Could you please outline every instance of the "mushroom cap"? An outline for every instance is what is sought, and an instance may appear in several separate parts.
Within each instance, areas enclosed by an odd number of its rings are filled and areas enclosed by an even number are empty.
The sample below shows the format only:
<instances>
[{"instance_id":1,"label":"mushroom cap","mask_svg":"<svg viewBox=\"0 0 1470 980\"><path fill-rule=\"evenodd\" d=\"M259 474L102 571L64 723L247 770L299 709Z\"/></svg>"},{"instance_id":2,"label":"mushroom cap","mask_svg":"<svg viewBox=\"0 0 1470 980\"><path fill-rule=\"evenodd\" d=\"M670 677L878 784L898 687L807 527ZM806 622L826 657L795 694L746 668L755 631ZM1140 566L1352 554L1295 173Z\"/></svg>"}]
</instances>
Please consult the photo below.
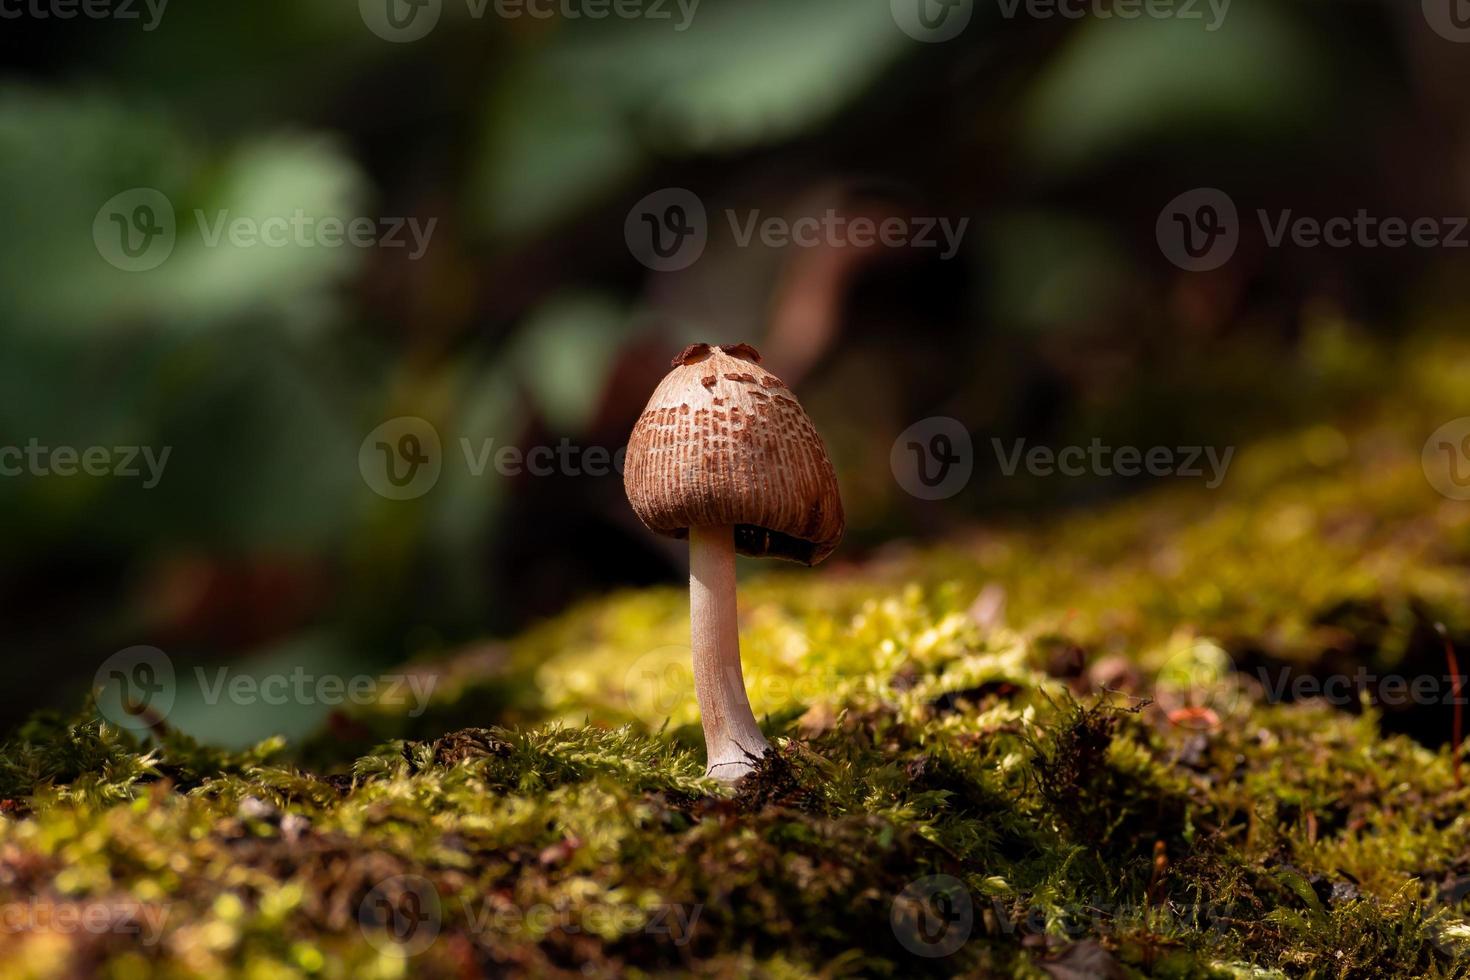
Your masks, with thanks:
<instances>
[{"instance_id":1,"label":"mushroom cap","mask_svg":"<svg viewBox=\"0 0 1470 980\"><path fill-rule=\"evenodd\" d=\"M747 344L717 347L698 343L674 358L673 369L658 386L631 433L625 464L625 491L636 514L650 530L677 538L686 537L690 527L734 525L737 551L753 557L776 557L815 566L833 551L844 533L844 515L834 468L810 419L784 383L760 366L760 354Z\"/></svg>"}]
</instances>

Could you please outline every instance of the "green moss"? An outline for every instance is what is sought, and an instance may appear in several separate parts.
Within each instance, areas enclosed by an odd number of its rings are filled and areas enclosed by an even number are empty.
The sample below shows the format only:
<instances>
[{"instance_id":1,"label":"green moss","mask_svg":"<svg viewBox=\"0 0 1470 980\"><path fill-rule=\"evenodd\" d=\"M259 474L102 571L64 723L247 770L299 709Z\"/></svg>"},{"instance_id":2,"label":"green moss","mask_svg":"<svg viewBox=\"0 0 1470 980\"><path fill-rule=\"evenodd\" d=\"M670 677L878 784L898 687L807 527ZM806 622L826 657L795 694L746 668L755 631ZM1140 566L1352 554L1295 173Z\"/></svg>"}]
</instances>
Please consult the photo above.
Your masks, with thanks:
<instances>
[{"instance_id":1,"label":"green moss","mask_svg":"<svg viewBox=\"0 0 1470 980\"><path fill-rule=\"evenodd\" d=\"M778 749L731 794L706 779L688 661L685 596L673 588L631 592L588 603L511 641L415 668L436 676L435 701L421 718L375 709L299 747L272 740L247 753L220 753L172 732L144 742L92 718L37 717L0 750L0 907L9 918L4 974L363 976L525 974L938 975L1237 977L1460 977L1470 972L1470 930L1460 898L1470 880L1470 820L1451 765L1447 708L1276 703L1258 670L1442 672L1433 622L1470 638L1470 506L1436 496L1419 470L1422 435L1450 416L1470 355L1461 344L1417 342L1386 363L1394 391L1341 424L1318 423L1242 449L1230 481L1215 493L1168 490L1036 528L995 529L859 567L769 573L742 583L742 635L750 697ZM917 956L913 922L936 929L946 909L966 938L944 957ZM380 927L396 909L434 939L410 957ZM103 915L98 931L63 926L65 914Z\"/></svg>"}]
</instances>

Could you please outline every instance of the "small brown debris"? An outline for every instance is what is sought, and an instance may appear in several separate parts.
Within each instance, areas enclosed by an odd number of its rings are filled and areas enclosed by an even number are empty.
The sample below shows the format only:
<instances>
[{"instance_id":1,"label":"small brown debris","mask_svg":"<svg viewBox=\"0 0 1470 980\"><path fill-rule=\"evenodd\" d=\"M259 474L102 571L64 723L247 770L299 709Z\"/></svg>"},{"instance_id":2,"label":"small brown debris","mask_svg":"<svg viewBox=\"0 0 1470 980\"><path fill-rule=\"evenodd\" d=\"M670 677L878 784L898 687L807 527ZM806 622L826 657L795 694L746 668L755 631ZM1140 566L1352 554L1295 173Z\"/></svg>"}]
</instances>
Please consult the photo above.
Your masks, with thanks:
<instances>
[{"instance_id":1,"label":"small brown debris","mask_svg":"<svg viewBox=\"0 0 1470 980\"><path fill-rule=\"evenodd\" d=\"M563 840L547 846L539 852L538 860L541 865L549 867L561 864L570 858L583 845L581 839L575 836L569 836Z\"/></svg>"},{"instance_id":2,"label":"small brown debris","mask_svg":"<svg viewBox=\"0 0 1470 980\"><path fill-rule=\"evenodd\" d=\"M469 759L493 756L504 757L510 754L511 746L488 729L472 728L450 733L433 742L433 760L436 765L452 766Z\"/></svg>"},{"instance_id":3,"label":"small brown debris","mask_svg":"<svg viewBox=\"0 0 1470 980\"><path fill-rule=\"evenodd\" d=\"M1220 727L1221 721L1218 715L1209 706L1185 706L1168 712L1166 716L1170 724L1179 727L1196 730L1213 730Z\"/></svg>"},{"instance_id":4,"label":"small brown debris","mask_svg":"<svg viewBox=\"0 0 1470 980\"><path fill-rule=\"evenodd\" d=\"M16 819L22 819L31 815L32 810L24 800L12 798L0 799L0 816Z\"/></svg>"}]
</instances>

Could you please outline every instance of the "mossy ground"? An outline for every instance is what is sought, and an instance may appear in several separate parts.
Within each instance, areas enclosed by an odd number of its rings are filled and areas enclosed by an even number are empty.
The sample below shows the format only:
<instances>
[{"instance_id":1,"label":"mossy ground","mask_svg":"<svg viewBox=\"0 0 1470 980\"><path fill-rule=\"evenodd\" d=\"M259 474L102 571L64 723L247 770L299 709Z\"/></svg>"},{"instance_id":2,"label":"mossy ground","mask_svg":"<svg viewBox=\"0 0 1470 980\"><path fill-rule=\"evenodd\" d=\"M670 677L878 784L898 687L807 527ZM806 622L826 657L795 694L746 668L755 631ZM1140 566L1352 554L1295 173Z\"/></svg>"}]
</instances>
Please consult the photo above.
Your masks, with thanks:
<instances>
[{"instance_id":1,"label":"mossy ground","mask_svg":"<svg viewBox=\"0 0 1470 980\"><path fill-rule=\"evenodd\" d=\"M892 551L869 563L751 577L740 592L748 688L777 749L732 793L706 780L687 664L685 595L669 588L595 600L511 642L414 668L437 678L434 706L417 719L382 710L345 718L304 746L267 742L248 753L220 753L168 731L144 742L94 719L35 718L0 755L0 905L7 915L1 972L12 975L478 976L504 974L931 975L1246 977L1437 977L1470 973L1470 934L1459 899L1470 887L1470 793L1456 784L1445 702L1401 708L1269 697L1283 667L1309 678L1356 671L1442 678L1437 623L1458 643L1470 638L1470 506L1435 494L1420 468L1424 436L1458 414L1470 349L1437 340L1371 359L1391 395L1244 446L1220 491L1165 489L1033 529L986 530L936 548ZM85 912L99 928L64 924Z\"/></svg>"}]
</instances>

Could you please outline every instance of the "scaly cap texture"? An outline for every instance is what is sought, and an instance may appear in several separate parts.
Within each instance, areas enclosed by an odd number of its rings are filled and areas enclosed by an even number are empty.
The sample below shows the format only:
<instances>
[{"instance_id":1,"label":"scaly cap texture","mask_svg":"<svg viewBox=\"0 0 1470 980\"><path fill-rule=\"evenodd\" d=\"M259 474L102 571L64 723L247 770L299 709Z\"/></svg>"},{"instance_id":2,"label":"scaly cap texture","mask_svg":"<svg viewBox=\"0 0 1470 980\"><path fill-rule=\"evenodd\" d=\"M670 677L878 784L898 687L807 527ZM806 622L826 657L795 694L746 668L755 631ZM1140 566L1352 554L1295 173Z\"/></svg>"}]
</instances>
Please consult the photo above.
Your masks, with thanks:
<instances>
[{"instance_id":1,"label":"scaly cap texture","mask_svg":"<svg viewBox=\"0 0 1470 980\"><path fill-rule=\"evenodd\" d=\"M745 344L722 347L700 344L685 349L654 393L632 432L626 457L625 488L635 513L651 531L684 538L691 526L734 525L737 550L746 555L777 557L813 565L826 558L844 535L844 516L835 473L822 441L804 410L785 384L761 366L759 352Z\"/></svg>"}]
</instances>

